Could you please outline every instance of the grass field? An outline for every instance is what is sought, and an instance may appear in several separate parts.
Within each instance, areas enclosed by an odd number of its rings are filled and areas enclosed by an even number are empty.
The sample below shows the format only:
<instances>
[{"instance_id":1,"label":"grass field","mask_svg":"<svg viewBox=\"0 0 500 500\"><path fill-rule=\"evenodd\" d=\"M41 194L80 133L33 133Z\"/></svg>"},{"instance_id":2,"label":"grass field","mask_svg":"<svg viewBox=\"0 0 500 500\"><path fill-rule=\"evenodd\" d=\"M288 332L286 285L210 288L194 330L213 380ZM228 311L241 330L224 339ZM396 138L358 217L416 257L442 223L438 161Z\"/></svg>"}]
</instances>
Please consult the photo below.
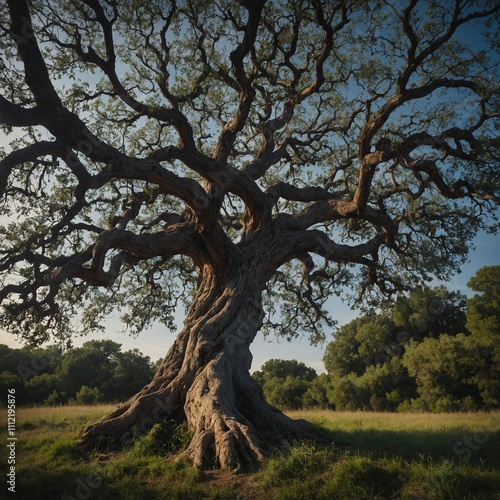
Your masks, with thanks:
<instances>
[{"instance_id":1,"label":"grass field","mask_svg":"<svg viewBox=\"0 0 500 500\"><path fill-rule=\"evenodd\" d=\"M432 414L339 413L322 411L292 412L291 417L307 419L317 425L319 440L294 446L286 454L269 458L257 471L236 474L214 471L200 471L186 463L176 461L174 452L186 444L190 438L186 428L156 428L155 432L138 440L134 445L120 452L85 454L77 447L78 435L82 428L110 411L112 406L82 407L18 408L16 418L16 494L3 496L9 484L2 485L1 498L44 499L121 499L139 500L152 499L178 500L195 499L326 499L450 499L500 499L500 413ZM7 466L7 426L3 424L0 436L2 440L1 468L3 477Z\"/></svg>"}]
</instances>

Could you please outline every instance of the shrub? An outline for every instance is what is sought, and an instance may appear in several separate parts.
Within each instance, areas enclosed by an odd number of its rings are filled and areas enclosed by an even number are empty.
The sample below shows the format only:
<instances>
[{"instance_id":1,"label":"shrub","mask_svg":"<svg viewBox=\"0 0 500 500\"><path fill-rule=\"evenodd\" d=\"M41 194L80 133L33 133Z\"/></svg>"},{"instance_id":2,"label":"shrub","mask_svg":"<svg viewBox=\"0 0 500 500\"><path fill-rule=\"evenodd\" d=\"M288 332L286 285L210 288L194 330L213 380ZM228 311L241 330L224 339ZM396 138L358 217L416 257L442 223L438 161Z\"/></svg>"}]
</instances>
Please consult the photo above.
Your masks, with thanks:
<instances>
[{"instance_id":1,"label":"shrub","mask_svg":"<svg viewBox=\"0 0 500 500\"><path fill-rule=\"evenodd\" d=\"M88 405L97 404L103 401L104 397L97 387L91 388L90 387L83 385L76 395L74 399L70 399L69 403L76 405Z\"/></svg>"}]
</instances>

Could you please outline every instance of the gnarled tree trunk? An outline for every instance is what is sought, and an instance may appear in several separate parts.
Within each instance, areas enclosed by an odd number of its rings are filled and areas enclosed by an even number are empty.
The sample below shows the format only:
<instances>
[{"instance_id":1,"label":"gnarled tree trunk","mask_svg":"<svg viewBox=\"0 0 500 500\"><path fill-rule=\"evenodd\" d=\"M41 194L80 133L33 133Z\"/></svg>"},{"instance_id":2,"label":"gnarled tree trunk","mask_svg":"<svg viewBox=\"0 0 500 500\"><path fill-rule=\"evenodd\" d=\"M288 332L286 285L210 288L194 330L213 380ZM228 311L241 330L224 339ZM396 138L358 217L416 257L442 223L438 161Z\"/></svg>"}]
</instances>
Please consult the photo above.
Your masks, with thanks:
<instances>
[{"instance_id":1,"label":"gnarled tree trunk","mask_svg":"<svg viewBox=\"0 0 500 500\"><path fill-rule=\"evenodd\" d=\"M87 428L82 435L82 443L93 447L109 441L125 444L136 435L147 432L153 425L166 419L186 419L194 435L184 455L198 466L209 466L215 463L223 469L233 469L262 460L266 453L285 446L293 439L304 435L307 424L287 417L266 402L260 387L251 377L249 371L252 359L249 347L261 325L263 316L261 292L253 274L247 273L219 284L213 274L203 280L181 331L150 384L115 411L99 422Z\"/></svg>"}]
</instances>

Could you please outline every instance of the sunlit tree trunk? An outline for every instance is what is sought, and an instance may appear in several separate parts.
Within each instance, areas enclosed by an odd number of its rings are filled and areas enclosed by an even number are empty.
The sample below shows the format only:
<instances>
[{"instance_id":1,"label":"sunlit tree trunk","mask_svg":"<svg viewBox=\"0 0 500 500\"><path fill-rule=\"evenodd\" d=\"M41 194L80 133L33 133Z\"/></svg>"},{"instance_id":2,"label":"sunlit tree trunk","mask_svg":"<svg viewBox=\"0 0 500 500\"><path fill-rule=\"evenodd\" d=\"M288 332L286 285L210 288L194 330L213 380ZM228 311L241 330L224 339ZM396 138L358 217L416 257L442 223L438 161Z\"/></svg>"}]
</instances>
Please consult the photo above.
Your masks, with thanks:
<instances>
[{"instance_id":1,"label":"sunlit tree trunk","mask_svg":"<svg viewBox=\"0 0 500 500\"><path fill-rule=\"evenodd\" d=\"M254 277L250 273L227 280L224 286L209 276L204 279L197 292L193 306L184 323L184 327L166 356L151 383L114 412L84 431L82 438L84 444L94 446L113 441L119 444L130 442L133 437L147 431L155 424L167 419L186 420L194 434L191 443L184 454L198 466L211 466L215 464L225 469L233 469L262 460L268 452L287 445L294 438L303 435L306 430L304 422L292 420L265 402L261 388L250 376L252 357L249 347L261 325L263 314L261 294Z\"/></svg>"}]
</instances>

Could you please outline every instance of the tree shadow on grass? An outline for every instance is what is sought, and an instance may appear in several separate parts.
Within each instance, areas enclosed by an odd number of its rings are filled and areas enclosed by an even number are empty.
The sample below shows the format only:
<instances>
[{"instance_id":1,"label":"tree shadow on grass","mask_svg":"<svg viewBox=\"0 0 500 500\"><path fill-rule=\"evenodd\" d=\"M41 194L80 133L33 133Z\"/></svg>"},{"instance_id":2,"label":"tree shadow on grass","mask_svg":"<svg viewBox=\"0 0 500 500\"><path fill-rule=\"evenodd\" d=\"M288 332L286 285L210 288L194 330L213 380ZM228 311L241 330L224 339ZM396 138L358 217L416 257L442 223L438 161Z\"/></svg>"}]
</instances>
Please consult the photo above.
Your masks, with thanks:
<instances>
[{"instance_id":1,"label":"tree shadow on grass","mask_svg":"<svg viewBox=\"0 0 500 500\"><path fill-rule=\"evenodd\" d=\"M200 489L190 484L185 485L181 484L149 484L133 474L125 476L109 476L87 470L79 470L75 468L55 471L48 471L43 467L24 467L16 476L16 498L30 500L34 499L41 500L107 500L111 499L130 500L156 500L160 499L177 500L192 500L207 497L201 494Z\"/></svg>"},{"instance_id":2,"label":"tree shadow on grass","mask_svg":"<svg viewBox=\"0 0 500 500\"><path fill-rule=\"evenodd\" d=\"M48 471L43 467L32 466L34 467L24 467L16 474L16 498L44 500L64 499L69 500L87 498L95 499L100 498L111 498L119 493L112 488L103 481L103 477L98 474L93 474L86 471L79 471L73 468L61 469L57 471L52 470Z\"/></svg>"},{"instance_id":3,"label":"tree shadow on grass","mask_svg":"<svg viewBox=\"0 0 500 500\"><path fill-rule=\"evenodd\" d=\"M385 430L363 429L349 431L343 430L330 430L315 424L314 425L320 440L332 448L357 452L362 455L377 457L391 457L396 456L410 460L420 460L424 458L439 460L445 459L465 463L478 464L494 468L500 468L500 431L465 432L461 429L457 429L434 431L417 431L411 430L391 431Z\"/></svg>"}]
</instances>

